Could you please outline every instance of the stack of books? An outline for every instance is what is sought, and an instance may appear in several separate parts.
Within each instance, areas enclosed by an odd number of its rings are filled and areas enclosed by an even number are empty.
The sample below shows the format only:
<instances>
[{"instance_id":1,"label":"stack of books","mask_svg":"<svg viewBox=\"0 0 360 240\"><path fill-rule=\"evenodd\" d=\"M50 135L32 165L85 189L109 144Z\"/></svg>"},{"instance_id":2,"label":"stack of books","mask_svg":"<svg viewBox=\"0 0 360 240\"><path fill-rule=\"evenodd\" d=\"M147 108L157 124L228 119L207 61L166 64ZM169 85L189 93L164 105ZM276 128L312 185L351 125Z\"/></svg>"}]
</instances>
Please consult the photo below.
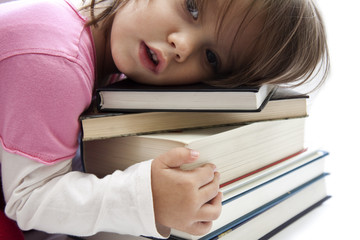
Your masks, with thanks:
<instances>
[{"instance_id":1,"label":"stack of books","mask_svg":"<svg viewBox=\"0 0 360 240\"><path fill-rule=\"evenodd\" d=\"M175 147L182 146L200 151L200 157L195 163L182 165L183 170L191 169L208 162L214 163L221 175L220 188L223 193L223 206L221 215L213 224L211 231L203 236L195 236L173 229L171 235L173 239L267 239L329 198L325 184L324 162L328 153L322 150L305 148L304 144L305 122L307 115L307 96L299 94L289 89L277 88L267 85L258 88L250 87L241 87L233 89L220 89L199 84L182 87L160 87L138 84L127 79L97 91L97 108L100 112L82 115L81 120L83 132L82 143L82 154L85 171L95 174L102 177L118 169L123 170L136 163L154 158Z\"/></svg>"}]
</instances>

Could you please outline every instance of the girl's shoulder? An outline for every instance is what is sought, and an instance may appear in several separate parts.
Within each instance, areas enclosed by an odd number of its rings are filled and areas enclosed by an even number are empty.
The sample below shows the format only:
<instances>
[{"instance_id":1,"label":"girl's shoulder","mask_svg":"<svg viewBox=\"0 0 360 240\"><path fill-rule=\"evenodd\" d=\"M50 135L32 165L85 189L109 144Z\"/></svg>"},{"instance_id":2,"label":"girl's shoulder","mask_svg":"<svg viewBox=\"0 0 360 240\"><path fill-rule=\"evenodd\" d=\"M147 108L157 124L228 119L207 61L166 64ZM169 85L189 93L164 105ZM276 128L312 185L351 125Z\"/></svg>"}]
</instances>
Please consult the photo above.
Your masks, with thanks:
<instances>
[{"instance_id":1,"label":"girl's shoulder","mask_svg":"<svg viewBox=\"0 0 360 240\"><path fill-rule=\"evenodd\" d=\"M91 33L89 28L85 26L85 21L71 5L62 0L19 0L6 4L0 4L0 101L5 107L1 108L0 119L0 134L3 138L2 141L9 151L19 153L41 162L51 162L72 157L76 151L79 128L78 117L90 104L95 73L95 56Z\"/></svg>"},{"instance_id":2,"label":"girl's shoulder","mask_svg":"<svg viewBox=\"0 0 360 240\"><path fill-rule=\"evenodd\" d=\"M8 43L6 49L0 50L0 61L1 59L1 51L4 55L4 51L11 52L28 52L37 51L47 53L64 54L76 57L79 51L79 43L85 31L90 41L89 45L91 45L91 34L90 30L86 31L85 25L86 21L71 4L64 0L35 0L33 1L23 0L16 1L0 5L0 33L0 42L4 42Z\"/></svg>"}]
</instances>

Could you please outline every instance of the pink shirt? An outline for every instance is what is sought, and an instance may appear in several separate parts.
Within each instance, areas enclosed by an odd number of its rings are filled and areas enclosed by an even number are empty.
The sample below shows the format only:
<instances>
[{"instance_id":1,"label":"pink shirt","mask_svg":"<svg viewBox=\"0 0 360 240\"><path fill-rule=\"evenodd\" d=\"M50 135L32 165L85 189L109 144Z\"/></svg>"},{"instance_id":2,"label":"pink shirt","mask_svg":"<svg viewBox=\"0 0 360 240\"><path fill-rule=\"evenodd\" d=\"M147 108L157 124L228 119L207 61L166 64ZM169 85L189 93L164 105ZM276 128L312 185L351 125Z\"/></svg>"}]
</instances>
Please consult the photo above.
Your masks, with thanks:
<instances>
[{"instance_id":1,"label":"pink shirt","mask_svg":"<svg viewBox=\"0 0 360 240\"><path fill-rule=\"evenodd\" d=\"M74 157L78 145L77 138L80 130L79 115L90 105L95 76L95 50L91 33L89 27L85 27L86 20L68 3L63 0L42 0L40 1L17 1L1 6L0 17L0 141L6 151L22 155L40 162L47 164Z\"/></svg>"}]
</instances>

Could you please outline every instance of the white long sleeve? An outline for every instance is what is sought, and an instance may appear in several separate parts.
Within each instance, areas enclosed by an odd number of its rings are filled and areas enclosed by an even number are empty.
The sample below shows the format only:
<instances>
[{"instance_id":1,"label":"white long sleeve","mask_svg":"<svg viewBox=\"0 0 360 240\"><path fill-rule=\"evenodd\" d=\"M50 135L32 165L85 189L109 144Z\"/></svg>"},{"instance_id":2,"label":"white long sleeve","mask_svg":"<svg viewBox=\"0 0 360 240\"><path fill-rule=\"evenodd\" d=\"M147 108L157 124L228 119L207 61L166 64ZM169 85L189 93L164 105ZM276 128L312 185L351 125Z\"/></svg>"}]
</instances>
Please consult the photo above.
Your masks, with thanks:
<instances>
[{"instance_id":1,"label":"white long sleeve","mask_svg":"<svg viewBox=\"0 0 360 240\"><path fill-rule=\"evenodd\" d=\"M60 233L81 236L89 236L101 231L125 234L152 236L160 238L169 234L168 230L159 234L155 225L151 185L151 160L133 166L124 171L116 171L112 174L100 179L93 175L79 172L71 171L71 160L63 161L50 166L44 165L13 153L6 152L0 145L0 155L4 195L7 203L5 211L10 218L15 219L22 230L36 229L51 233Z\"/></svg>"}]
</instances>

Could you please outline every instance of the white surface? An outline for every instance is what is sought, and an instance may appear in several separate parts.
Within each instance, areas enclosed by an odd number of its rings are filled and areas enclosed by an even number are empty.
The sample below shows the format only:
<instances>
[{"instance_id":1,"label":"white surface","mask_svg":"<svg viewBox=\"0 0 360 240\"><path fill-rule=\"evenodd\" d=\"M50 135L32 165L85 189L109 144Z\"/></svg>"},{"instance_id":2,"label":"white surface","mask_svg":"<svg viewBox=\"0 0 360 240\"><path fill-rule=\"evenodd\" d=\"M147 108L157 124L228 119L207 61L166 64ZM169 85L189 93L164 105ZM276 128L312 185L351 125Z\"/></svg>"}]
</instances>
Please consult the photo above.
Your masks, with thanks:
<instances>
[{"instance_id":1,"label":"white surface","mask_svg":"<svg viewBox=\"0 0 360 240\"><path fill-rule=\"evenodd\" d=\"M307 142L312 146L319 146L330 152L327 164L327 171L331 173L327 180L328 192L333 197L321 206L296 222L272 238L276 240L313 239L358 239L358 228L359 224L357 218L360 212L360 193L358 185L360 181L360 157L358 151L360 147L360 115L359 111L360 105L360 59L360 18L359 14L360 0L317 0L323 14L328 34L328 38L332 64L332 69L330 77L324 88L317 94L311 106L307 129Z\"/></svg>"},{"instance_id":2,"label":"white surface","mask_svg":"<svg viewBox=\"0 0 360 240\"><path fill-rule=\"evenodd\" d=\"M278 234L273 239L279 240L308 239L359 239L358 231L359 223L356 219L360 213L360 193L359 189L360 177L360 120L359 110L360 106L360 59L360 17L358 13L360 6L360 0L345 0L341 1L331 0L318 0L318 4L323 14L327 28L332 68L330 77L324 88L317 94L311 105L307 127L307 142L314 146L319 146L330 152L325 169L332 174L327 178L328 193L333 196L319 208L310 213Z\"/></svg>"}]
</instances>

